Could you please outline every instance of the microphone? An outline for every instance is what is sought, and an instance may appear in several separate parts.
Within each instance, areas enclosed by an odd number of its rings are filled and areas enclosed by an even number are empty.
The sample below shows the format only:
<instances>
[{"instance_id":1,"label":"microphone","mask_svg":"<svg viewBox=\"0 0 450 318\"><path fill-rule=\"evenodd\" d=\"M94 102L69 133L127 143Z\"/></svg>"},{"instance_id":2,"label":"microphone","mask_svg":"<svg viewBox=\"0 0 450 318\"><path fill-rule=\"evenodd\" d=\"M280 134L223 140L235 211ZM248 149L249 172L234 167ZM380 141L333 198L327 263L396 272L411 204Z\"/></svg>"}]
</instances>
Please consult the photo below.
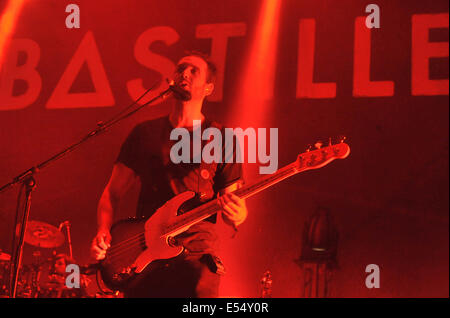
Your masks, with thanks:
<instances>
[{"instance_id":1,"label":"microphone","mask_svg":"<svg viewBox=\"0 0 450 318\"><path fill-rule=\"evenodd\" d=\"M167 78L167 82L169 83L169 90L173 93L174 97L182 101L189 101L191 98L191 93L183 89L176 84L174 80L168 80Z\"/></svg>"}]
</instances>

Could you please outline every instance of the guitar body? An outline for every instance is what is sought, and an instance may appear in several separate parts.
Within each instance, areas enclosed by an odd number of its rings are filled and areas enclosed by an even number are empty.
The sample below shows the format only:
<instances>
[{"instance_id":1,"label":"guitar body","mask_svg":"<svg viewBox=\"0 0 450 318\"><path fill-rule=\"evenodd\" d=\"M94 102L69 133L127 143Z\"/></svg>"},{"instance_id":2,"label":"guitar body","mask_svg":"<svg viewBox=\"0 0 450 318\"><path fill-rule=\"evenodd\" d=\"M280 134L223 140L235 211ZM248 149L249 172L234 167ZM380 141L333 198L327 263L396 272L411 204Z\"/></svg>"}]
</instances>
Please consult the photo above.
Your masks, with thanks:
<instances>
[{"instance_id":1,"label":"guitar body","mask_svg":"<svg viewBox=\"0 0 450 318\"><path fill-rule=\"evenodd\" d=\"M112 290L121 290L126 286L128 281L138 274L142 272L152 261L160 259L167 259L175 257L183 251L183 247L170 245L170 238L188 229L189 227L181 228L169 236L165 234L168 225L176 221L177 213L180 206L186 201L194 197L195 193L191 192L184 192L171 199L154 213L148 220L142 219L129 219L119 221L112 226L111 231L111 246L107 251L105 259L100 262L100 272L102 279L106 286Z\"/></svg>"}]
</instances>

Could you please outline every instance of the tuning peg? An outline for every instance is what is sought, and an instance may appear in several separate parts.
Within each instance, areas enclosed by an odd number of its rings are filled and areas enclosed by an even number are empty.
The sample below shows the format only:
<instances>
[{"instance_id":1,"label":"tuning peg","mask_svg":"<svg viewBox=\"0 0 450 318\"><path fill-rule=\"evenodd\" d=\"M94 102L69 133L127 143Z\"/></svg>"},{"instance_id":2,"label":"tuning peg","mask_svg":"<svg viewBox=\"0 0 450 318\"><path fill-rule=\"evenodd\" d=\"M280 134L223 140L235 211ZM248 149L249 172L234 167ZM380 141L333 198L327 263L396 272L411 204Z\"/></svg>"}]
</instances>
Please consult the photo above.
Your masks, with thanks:
<instances>
[{"instance_id":1,"label":"tuning peg","mask_svg":"<svg viewBox=\"0 0 450 318\"><path fill-rule=\"evenodd\" d=\"M341 135L339 138L340 143L342 143L346 140L346 136Z\"/></svg>"},{"instance_id":2,"label":"tuning peg","mask_svg":"<svg viewBox=\"0 0 450 318\"><path fill-rule=\"evenodd\" d=\"M331 137L329 137L328 142L328 146L332 146L332 141Z\"/></svg>"},{"instance_id":3,"label":"tuning peg","mask_svg":"<svg viewBox=\"0 0 450 318\"><path fill-rule=\"evenodd\" d=\"M312 145L309 144L306 150L306 152L308 152L312 150Z\"/></svg>"},{"instance_id":4,"label":"tuning peg","mask_svg":"<svg viewBox=\"0 0 450 318\"><path fill-rule=\"evenodd\" d=\"M313 145L317 148L315 149L320 149L322 147L323 143L320 141L318 141Z\"/></svg>"}]
</instances>

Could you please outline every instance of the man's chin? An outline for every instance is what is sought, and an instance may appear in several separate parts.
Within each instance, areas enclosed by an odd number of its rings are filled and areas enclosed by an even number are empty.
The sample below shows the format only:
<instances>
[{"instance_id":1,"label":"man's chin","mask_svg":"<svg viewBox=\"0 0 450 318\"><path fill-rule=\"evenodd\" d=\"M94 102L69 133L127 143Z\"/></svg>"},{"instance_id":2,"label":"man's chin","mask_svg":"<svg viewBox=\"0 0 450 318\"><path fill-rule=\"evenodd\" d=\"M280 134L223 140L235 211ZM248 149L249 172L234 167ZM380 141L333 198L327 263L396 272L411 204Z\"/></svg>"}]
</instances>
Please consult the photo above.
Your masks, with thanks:
<instances>
[{"instance_id":1,"label":"man's chin","mask_svg":"<svg viewBox=\"0 0 450 318\"><path fill-rule=\"evenodd\" d=\"M183 101L188 101L192 99L191 93L187 90L180 88L173 92L175 93L173 94L176 99Z\"/></svg>"}]
</instances>

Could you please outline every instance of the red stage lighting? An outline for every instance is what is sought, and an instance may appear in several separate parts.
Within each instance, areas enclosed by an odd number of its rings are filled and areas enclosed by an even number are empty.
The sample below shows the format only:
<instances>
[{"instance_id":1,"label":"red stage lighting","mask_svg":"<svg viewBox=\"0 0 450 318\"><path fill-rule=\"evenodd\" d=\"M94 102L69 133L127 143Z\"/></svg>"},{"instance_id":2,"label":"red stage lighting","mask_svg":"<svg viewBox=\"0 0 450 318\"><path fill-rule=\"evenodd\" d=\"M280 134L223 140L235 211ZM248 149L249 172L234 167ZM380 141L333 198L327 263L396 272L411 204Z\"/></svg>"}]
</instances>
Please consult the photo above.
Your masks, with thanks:
<instances>
[{"instance_id":1,"label":"red stage lighting","mask_svg":"<svg viewBox=\"0 0 450 318\"><path fill-rule=\"evenodd\" d=\"M230 124L235 127L240 127L244 130L249 127L265 127L269 124L270 112L274 91L275 74L278 43L278 35L281 0L263 0L247 54L244 60L243 74L240 81L237 81L237 86L229 117ZM222 281L221 290L222 297L258 297L252 294L252 288L243 284L247 272L227 273L227 279ZM239 140L244 160L243 168L245 177L250 181L257 177L259 165L244 163L248 161L248 148L243 140ZM241 268L240 260L231 247L224 249L224 257L231 268ZM248 208L255 210L262 208L251 204ZM252 240L246 240L241 232L241 237L246 243ZM243 250L251 250L250 245ZM247 228L248 233L253 232Z\"/></svg>"},{"instance_id":2,"label":"red stage lighting","mask_svg":"<svg viewBox=\"0 0 450 318\"><path fill-rule=\"evenodd\" d=\"M0 21L0 67L1 67L3 60L7 47L8 41L14 29L18 17L25 0L9 0L9 1L4 12L1 16Z\"/></svg>"}]
</instances>

